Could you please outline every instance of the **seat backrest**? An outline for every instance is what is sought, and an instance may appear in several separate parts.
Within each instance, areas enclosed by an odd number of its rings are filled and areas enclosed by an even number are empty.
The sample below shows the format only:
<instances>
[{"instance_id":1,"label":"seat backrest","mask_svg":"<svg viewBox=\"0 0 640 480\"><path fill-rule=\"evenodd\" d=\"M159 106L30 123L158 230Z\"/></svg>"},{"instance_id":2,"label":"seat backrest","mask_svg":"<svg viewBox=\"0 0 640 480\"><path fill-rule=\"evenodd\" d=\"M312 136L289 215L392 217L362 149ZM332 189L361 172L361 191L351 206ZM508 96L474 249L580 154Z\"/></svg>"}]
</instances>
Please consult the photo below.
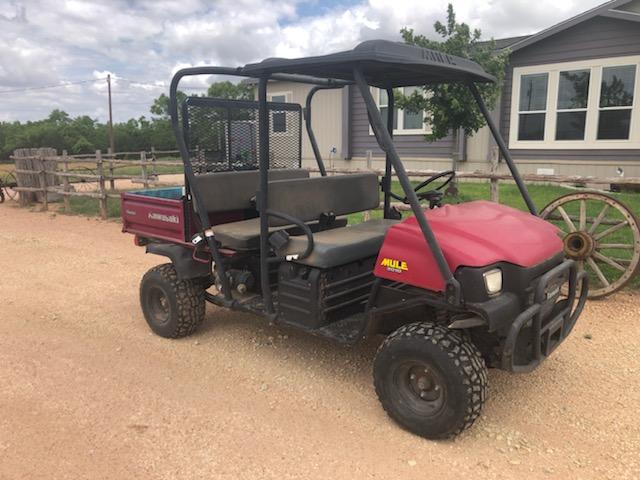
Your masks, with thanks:
<instances>
[{"instance_id":1,"label":"seat backrest","mask_svg":"<svg viewBox=\"0 0 640 480\"><path fill-rule=\"evenodd\" d=\"M235 171L211 173L196 175L193 187L197 188L209 213L248 209L252 207L251 201L259 187L260 175L258 169L249 171ZM304 179L309 178L309 171L302 169L274 169L269 171L269 180Z\"/></svg>"},{"instance_id":2,"label":"seat backrest","mask_svg":"<svg viewBox=\"0 0 640 480\"><path fill-rule=\"evenodd\" d=\"M327 214L331 213L337 216L378 208L379 202L379 187L377 175L372 173L355 174L297 179L275 180L269 182L268 205L270 210L285 213L305 222L317 220L322 213ZM273 226L289 223L276 217L269 217L269 223Z\"/></svg>"}]
</instances>

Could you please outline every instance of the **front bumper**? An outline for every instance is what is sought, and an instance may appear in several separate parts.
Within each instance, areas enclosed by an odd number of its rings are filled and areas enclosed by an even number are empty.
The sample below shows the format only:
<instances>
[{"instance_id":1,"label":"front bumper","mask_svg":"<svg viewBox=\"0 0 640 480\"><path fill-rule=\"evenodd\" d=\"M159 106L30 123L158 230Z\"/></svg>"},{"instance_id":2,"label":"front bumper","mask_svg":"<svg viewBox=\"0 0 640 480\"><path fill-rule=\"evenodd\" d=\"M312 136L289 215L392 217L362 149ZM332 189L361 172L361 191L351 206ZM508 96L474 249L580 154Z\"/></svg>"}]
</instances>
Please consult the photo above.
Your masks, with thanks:
<instances>
[{"instance_id":1,"label":"front bumper","mask_svg":"<svg viewBox=\"0 0 640 480\"><path fill-rule=\"evenodd\" d=\"M575 261L566 259L540 277L534 291L533 303L515 318L510 327L502 348L501 361L501 368L513 372L529 372L533 370L556 349L570 333L583 309L588 293L588 277L585 271L579 271ZM556 289L564 286L557 282L560 278L567 287L567 299L557 301ZM576 302L576 295L579 290L579 295Z\"/></svg>"}]
</instances>

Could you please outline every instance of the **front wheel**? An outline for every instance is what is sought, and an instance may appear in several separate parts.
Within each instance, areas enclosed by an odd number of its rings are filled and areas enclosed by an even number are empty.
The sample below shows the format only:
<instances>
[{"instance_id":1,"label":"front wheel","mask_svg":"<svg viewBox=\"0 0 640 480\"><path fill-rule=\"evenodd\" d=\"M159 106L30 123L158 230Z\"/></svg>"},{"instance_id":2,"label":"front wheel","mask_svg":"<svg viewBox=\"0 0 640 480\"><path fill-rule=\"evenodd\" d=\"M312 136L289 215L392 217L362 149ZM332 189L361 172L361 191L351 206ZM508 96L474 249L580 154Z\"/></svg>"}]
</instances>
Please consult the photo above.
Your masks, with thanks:
<instances>
[{"instance_id":1,"label":"front wheel","mask_svg":"<svg viewBox=\"0 0 640 480\"><path fill-rule=\"evenodd\" d=\"M481 355L477 348L459 333L435 324L423 322L405 325L387 337L378 350L374 363L374 384L379 399L388 415L406 429L425 438L440 439L452 437L470 427L479 416L487 394L487 370Z\"/></svg>"},{"instance_id":2,"label":"front wheel","mask_svg":"<svg viewBox=\"0 0 640 480\"><path fill-rule=\"evenodd\" d=\"M157 334L166 338L178 338L191 335L204 320L206 306L204 285L194 280L180 280L174 266L170 263L156 266L149 270L143 277L140 287L140 301L144 316L151 329Z\"/></svg>"}]
</instances>

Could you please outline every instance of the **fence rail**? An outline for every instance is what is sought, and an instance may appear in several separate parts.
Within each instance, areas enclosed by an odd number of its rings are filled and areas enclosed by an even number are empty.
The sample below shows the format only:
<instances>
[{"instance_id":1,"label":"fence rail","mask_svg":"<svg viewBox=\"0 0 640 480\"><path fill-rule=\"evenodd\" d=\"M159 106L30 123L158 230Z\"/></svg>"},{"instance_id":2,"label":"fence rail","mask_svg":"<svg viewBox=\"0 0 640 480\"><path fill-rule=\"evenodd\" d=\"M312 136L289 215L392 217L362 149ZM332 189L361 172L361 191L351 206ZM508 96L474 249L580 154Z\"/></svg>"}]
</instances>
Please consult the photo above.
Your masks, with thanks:
<instances>
[{"instance_id":1,"label":"fence rail","mask_svg":"<svg viewBox=\"0 0 640 480\"><path fill-rule=\"evenodd\" d=\"M69 155L65 152L60 155L51 155L49 150L42 152L27 150L11 157L18 167L18 161L33 160L26 165L38 165L32 169L24 168L15 168L18 179L17 191L40 196L44 211L48 209L49 193L59 195L63 198L65 212L71 210L69 197L84 197L98 199L99 205L100 217L107 218L107 199L120 198L120 193L116 191L116 180L126 180L141 184L145 189L160 184L157 171L159 166L176 167L183 167L178 150L152 151L105 153L98 150L93 154ZM522 174L523 179L528 182L591 185L640 185L640 177L599 177L572 175L554 175ZM509 173L472 171L458 171L455 176L460 179L488 180L491 201L499 202L499 181L513 181ZM368 169L327 169L328 175L371 172L380 176L384 175L384 170ZM441 172L432 170L408 170L408 176L421 179ZM128 166L140 168L140 174L125 175L116 173L116 169ZM95 188L89 191L79 191L73 187L84 181L95 183ZM73 166L81 163L84 168L90 163L94 173L85 173L72 170ZM407 206L401 203L393 203L398 209L405 210ZM20 195L21 203L28 201L28 195ZM37 182L30 183L21 180L37 178ZM138 159L125 159L124 156L134 156ZM318 169L310 169L311 172L318 173Z\"/></svg>"}]
</instances>

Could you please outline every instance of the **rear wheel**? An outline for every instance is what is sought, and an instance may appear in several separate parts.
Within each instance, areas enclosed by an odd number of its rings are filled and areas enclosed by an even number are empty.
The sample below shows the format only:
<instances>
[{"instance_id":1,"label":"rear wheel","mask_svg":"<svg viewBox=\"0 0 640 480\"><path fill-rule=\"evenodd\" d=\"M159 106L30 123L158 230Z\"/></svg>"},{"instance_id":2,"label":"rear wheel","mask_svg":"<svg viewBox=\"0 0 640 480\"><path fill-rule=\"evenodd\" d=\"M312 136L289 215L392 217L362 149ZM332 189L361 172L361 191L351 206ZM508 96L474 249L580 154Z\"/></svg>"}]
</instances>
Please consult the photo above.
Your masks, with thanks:
<instances>
[{"instance_id":1,"label":"rear wheel","mask_svg":"<svg viewBox=\"0 0 640 480\"><path fill-rule=\"evenodd\" d=\"M143 277L140 287L140 301L144 316L151 329L157 334L166 338L179 338L192 334L203 321L205 313L205 289L201 282L193 280L179 280L175 268L172 264L163 264L152 268Z\"/></svg>"},{"instance_id":2,"label":"rear wheel","mask_svg":"<svg viewBox=\"0 0 640 480\"><path fill-rule=\"evenodd\" d=\"M487 369L478 349L459 333L431 323L424 322L410 324L402 327L387 337L378 350L374 363L374 383L380 402L391 418L409 431L429 439L441 439L454 436L471 426L480 414L487 392Z\"/></svg>"}]
</instances>

